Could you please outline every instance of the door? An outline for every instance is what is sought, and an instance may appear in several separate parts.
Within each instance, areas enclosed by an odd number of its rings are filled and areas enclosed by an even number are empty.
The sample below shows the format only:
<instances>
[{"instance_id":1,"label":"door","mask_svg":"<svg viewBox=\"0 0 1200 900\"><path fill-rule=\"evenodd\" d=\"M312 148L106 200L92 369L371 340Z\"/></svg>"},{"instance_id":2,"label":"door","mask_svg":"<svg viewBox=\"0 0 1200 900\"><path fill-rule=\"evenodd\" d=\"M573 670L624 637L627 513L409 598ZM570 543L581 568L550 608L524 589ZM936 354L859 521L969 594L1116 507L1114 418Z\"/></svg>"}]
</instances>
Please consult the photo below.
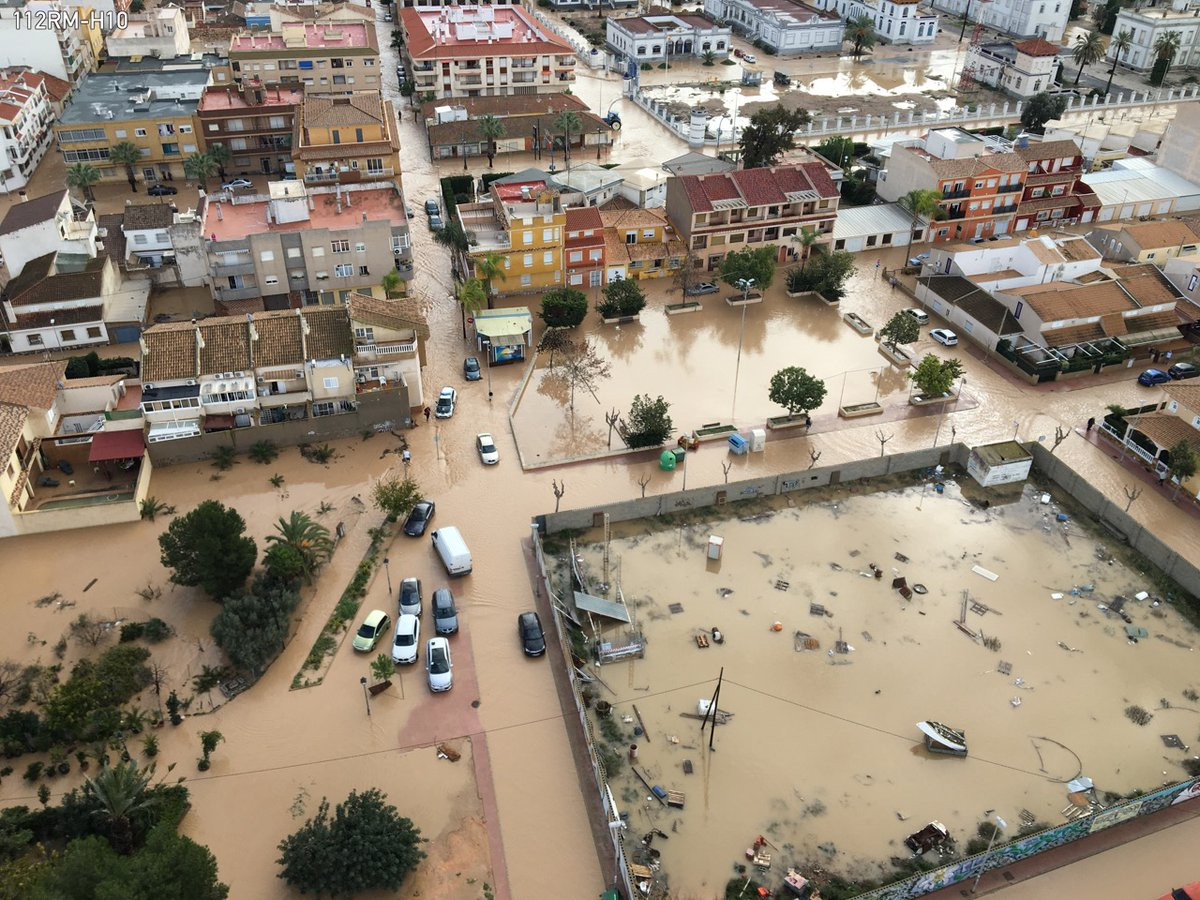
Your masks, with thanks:
<instances>
[{"instance_id":1,"label":"door","mask_svg":"<svg viewBox=\"0 0 1200 900\"><path fill-rule=\"evenodd\" d=\"M983 223L978 223L975 228L974 238L976 239L981 238L983 233L984 227Z\"/></svg>"},{"instance_id":2,"label":"door","mask_svg":"<svg viewBox=\"0 0 1200 900\"><path fill-rule=\"evenodd\" d=\"M603 272L599 269L594 269L589 274L589 287L597 287L601 286L603 278Z\"/></svg>"},{"instance_id":3,"label":"door","mask_svg":"<svg viewBox=\"0 0 1200 900\"><path fill-rule=\"evenodd\" d=\"M271 166L269 158L264 157L261 161L261 166L263 174L267 174L271 172Z\"/></svg>"}]
</instances>

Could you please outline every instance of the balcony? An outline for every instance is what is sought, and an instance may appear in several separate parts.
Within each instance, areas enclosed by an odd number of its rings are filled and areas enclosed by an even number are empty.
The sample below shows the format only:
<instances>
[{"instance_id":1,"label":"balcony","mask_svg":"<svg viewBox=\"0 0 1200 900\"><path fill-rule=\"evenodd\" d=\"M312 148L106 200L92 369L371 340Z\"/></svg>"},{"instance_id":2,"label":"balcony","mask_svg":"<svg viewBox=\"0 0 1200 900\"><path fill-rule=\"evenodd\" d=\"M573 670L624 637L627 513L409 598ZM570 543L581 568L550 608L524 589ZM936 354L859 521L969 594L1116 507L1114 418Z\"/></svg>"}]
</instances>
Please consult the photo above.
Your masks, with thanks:
<instances>
[{"instance_id":1,"label":"balcony","mask_svg":"<svg viewBox=\"0 0 1200 900\"><path fill-rule=\"evenodd\" d=\"M960 209L958 210L952 210L947 212L947 219L952 220L956 220L965 218L965 210Z\"/></svg>"},{"instance_id":2,"label":"balcony","mask_svg":"<svg viewBox=\"0 0 1200 900\"><path fill-rule=\"evenodd\" d=\"M261 392L258 401L258 406L263 409L304 404L312 400L312 393L306 390L297 390L284 392Z\"/></svg>"},{"instance_id":3,"label":"balcony","mask_svg":"<svg viewBox=\"0 0 1200 900\"><path fill-rule=\"evenodd\" d=\"M959 199L971 196L971 191L968 187L963 189L944 191L942 193L942 199Z\"/></svg>"},{"instance_id":4,"label":"balcony","mask_svg":"<svg viewBox=\"0 0 1200 900\"><path fill-rule=\"evenodd\" d=\"M417 351L417 346L415 342L394 342L383 344L370 344L356 345L354 352L355 357L368 361L376 361L385 357L408 356L415 355Z\"/></svg>"},{"instance_id":5,"label":"balcony","mask_svg":"<svg viewBox=\"0 0 1200 900\"><path fill-rule=\"evenodd\" d=\"M356 394L361 394L395 390L408 387L403 377L398 373L392 373L390 378L381 377L372 379L368 374L356 370L356 382L355 386Z\"/></svg>"},{"instance_id":6,"label":"balcony","mask_svg":"<svg viewBox=\"0 0 1200 900\"><path fill-rule=\"evenodd\" d=\"M1073 181L1080 173L1079 167L1069 167L1056 172L1050 173L1044 172L1032 173L1026 176L1025 182L1025 186L1034 186Z\"/></svg>"},{"instance_id":7,"label":"balcony","mask_svg":"<svg viewBox=\"0 0 1200 900\"><path fill-rule=\"evenodd\" d=\"M212 267L212 272L215 277L222 278L230 276L238 276L253 275L255 272L255 266L253 260L248 260L228 264L214 260Z\"/></svg>"},{"instance_id":8,"label":"balcony","mask_svg":"<svg viewBox=\"0 0 1200 900\"><path fill-rule=\"evenodd\" d=\"M1024 185L1017 183L1019 184L1001 185L996 192L1002 194L1005 193L1011 193L1021 191Z\"/></svg>"},{"instance_id":9,"label":"balcony","mask_svg":"<svg viewBox=\"0 0 1200 900\"><path fill-rule=\"evenodd\" d=\"M1018 207L1016 203L1011 203L1013 204L1002 206L994 206L992 212L996 215L1001 215L1015 213Z\"/></svg>"}]
</instances>

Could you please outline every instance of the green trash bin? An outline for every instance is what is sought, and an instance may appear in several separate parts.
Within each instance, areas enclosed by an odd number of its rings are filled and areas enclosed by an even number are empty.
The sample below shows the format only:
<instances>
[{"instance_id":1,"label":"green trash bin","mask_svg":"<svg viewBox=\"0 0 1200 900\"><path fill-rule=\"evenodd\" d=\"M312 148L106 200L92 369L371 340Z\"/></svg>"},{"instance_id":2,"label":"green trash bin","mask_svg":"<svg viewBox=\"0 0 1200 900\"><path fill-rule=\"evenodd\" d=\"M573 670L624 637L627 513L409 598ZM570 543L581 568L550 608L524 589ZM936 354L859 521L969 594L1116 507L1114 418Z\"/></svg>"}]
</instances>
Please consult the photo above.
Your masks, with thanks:
<instances>
[{"instance_id":1,"label":"green trash bin","mask_svg":"<svg viewBox=\"0 0 1200 900\"><path fill-rule=\"evenodd\" d=\"M671 451L672 452L677 463L682 462L686 455L686 451L683 447L678 447Z\"/></svg>"},{"instance_id":2,"label":"green trash bin","mask_svg":"<svg viewBox=\"0 0 1200 900\"><path fill-rule=\"evenodd\" d=\"M664 471L672 471L675 469L677 460L675 454L670 450L664 450L660 456L660 469Z\"/></svg>"}]
</instances>

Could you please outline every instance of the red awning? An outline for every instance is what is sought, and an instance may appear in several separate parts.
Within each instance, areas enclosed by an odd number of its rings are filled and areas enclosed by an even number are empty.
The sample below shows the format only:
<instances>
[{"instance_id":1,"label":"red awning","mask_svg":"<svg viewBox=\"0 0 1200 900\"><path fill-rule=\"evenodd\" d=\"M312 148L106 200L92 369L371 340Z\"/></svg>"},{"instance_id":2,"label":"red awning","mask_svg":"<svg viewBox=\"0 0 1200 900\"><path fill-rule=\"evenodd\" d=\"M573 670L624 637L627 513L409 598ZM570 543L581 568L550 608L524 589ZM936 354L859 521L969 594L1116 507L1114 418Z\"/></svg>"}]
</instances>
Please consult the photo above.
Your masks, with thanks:
<instances>
[{"instance_id":1,"label":"red awning","mask_svg":"<svg viewBox=\"0 0 1200 900\"><path fill-rule=\"evenodd\" d=\"M145 446L143 432L137 428L128 430L100 432L92 436L88 459L92 463L141 457Z\"/></svg>"}]
</instances>

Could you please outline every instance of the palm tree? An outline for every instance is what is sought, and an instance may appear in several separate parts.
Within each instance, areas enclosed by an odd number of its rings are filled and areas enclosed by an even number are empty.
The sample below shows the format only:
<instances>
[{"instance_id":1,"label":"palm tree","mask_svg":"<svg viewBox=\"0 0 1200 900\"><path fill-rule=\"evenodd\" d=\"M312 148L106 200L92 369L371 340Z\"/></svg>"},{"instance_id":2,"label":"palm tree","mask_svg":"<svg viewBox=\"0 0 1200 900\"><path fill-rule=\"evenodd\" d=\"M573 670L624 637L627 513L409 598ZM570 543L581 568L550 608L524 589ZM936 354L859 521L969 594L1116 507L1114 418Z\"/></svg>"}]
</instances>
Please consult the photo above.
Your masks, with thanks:
<instances>
[{"instance_id":1,"label":"palm tree","mask_svg":"<svg viewBox=\"0 0 1200 900\"><path fill-rule=\"evenodd\" d=\"M570 143L571 131L582 130L582 121L576 112L572 110L564 110L554 119L553 127L564 132L564 155L567 166L567 170L569 175L571 162Z\"/></svg>"},{"instance_id":2,"label":"palm tree","mask_svg":"<svg viewBox=\"0 0 1200 900\"><path fill-rule=\"evenodd\" d=\"M115 164L124 166L128 182L132 191L137 193L137 186L134 167L141 159L140 149L130 141L121 141L116 143L109 148L109 161Z\"/></svg>"},{"instance_id":3,"label":"palm tree","mask_svg":"<svg viewBox=\"0 0 1200 900\"><path fill-rule=\"evenodd\" d=\"M128 854L133 848L133 836L132 817L154 806L157 798L148 795L148 789L153 772L152 766L142 770L134 762L124 761L114 766L104 765L94 778L86 778L84 786L84 795L99 805L96 813L104 818L108 824L114 849L120 854Z\"/></svg>"},{"instance_id":4,"label":"palm tree","mask_svg":"<svg viewBox=\"0 0 1200 900\"><path fill-rule=\"evenodd\" d=\"M1127 29L1123 29L1115 36L1110 40L1109 49L1113 55L1113 61L1105 91L1106 96L1110 91L1116 68L1122 56L1129 48L1132 44L1132 33Z\"/></svg>"},{"instance_id":5,"label":"palm tree","mask_svg":"<svg viewBox=\"0 0 1200 900\"><path fill-rule=\"evenodd\" d=\"M702 58L702 66L713 66L715 62L715 54L712 50L703 51Z\"/></svg>"},{"instance_id":6,"label":"palm tree","mask_svg":"<svg viewBox=\"0 0 1200 900\"><path fill-rule=\"evenodd\" d=\"M898 203L913 215L912 229L914 233L918 230L919 218L923 216L930 219L934 218L941 209L940 202L943 196L939 191L932 189L915 189L900 197Z\"/></svg>"},{"instance_id":7,"label":"palm tree","mask_svg":"<svg viewBox=\"0 0 1200 900\"><path fill-rule=\"evenodd\" d=\"M1072 51L1072 57L1079 67L1074 85L1078 85L1081 76L1085 67L1099 61L1104 57L1105 45L1102 37L1098 30L1093 29L1085 35L1075 35L1075 45Z\"/></svg>"},{"instance_id":8,"label":"palm tree","mask_svg":"<svg viewBox=\"0 0 1200 900\"><path fill-rule=\"evenodd\" d=\"M275 526L278 533L267 536L267 543L276 543L291 547L296 550L303 562L303 571L308 580L333 553L333 543L326 527L316 522L305 513L293 511L287 519L280 518Z\"/></svg>"},{"instance_id":9,"label":"palm tree","mask_svg":"<svg viewBox=\"0 0 1200 900\"><path fill-rule=\"evenodd\" d=\"M466 337L466 318L469 311L473 316L482 308L485 297L483 285L479 279L472 278L461 284L456 291L456 298L459 302L462 313L462 327L464 340Z\"/></svg>"},{"instance_id":10,"label":"palm tree","mask_svg":"<svg viewBox=\"0 0 1200 900\"><path fill-rule=\"evenodd\" d=\"M506 127L502 120L493 115L483 115L477 121L478 132L488 143L487 155L488 159L488 167L492 168L496 151L496 140L506 135Z\"/></svg>"},{"instance_id":11,"label":"palm tree","mask_svg":"<svg viewBox=\"0 0 1200 900\"><path fill-rule=\"evenodd\" d=\"M184 170L186 178L198 180L207 190L207 181L217 172L217 165L213 157L206 153L194 152L184 162Z\"/></svg>"},{"instance_id":12,"label":"palm tree","mask_svg":"<svg viewBox=\"0 0 1200 900\"><path fill-rule=\"evenodd\" d=\"M1171 63L1179 51L1181 43L1181 36L1179 32L1171 31L1160 36L1155 42L1153 46L1156 58L1155 68L1162 64L1161 74L1157 83L1161 84L1165 78ZM1151 78L1151 84L1155 83Z\"/></svg>"},{"instance_id":13,"label":"palm tree","mask_svg":"<svg viewBox=\"0 0 1200 900\"><path fill-rule=\"evenodd\" d=\"M387 272L383 277L381 281L381 286L385 293L385 297L389 298L402 292L404 283L397 271L393 269Z\"/></svg>"},{"instance_id":14,"label":"palm tree","mask_svg":"<svg viewBox=\"0 0 1200 900\"><path fill-rule=\"evenodd\" d=\"M802 258L801 271L805 269L812 245L819 239L820 235L815 229L808 227L803 227L790 239L801 246L801 254Z\"/></svg>"},{"instance_id":15,"label":"palm tree","mask_svg":"<svg viewBox=\"0 0 1200 900\"><path fill-rule=\"evenodd\" d=\"M497 251L489 251L482 256L472 260L476 277L482 281L488 307L493 308L492 280L498 277L503 278L505 257Z\"/></svg>"},{"instance_id":16,"label":"palm tree","mask_svg":"<svg viewBox=\"0 0 1200 900\"><path fill-rule=\"evenodd\" d=\"M91 187L100 181L100 172L96 167L86 163L75 163L68 167L66 181L69 186L81 190L86 200L90 202L96 202Z\"/></svg>"},{"instance_id":17,"label":"palm tree","mask_svg":"<svg viewBox=\"0 0 1200 900\"><path fill-rule=\"evenodd\" d=\"M876 40L876 35L874 23L871 17L866 15L862 15L850 19L847 21L844 35L846 39L854 42L853 54L856 60L860 58L863 51L873 46Z\"/></svg>"},{"instance_id":18,"label":"palm tree","mask_svg":"<svg viewBox=\"0 0 1200 900\"><path fill-rule=\"evenodd\" d=\"M231 161L232 154L230 149L225 143L211 143L206 150L207 155L211 158L216 165L219 173L220 178L224 181L226 177L225 166Z\"/></svg>"},{"instance_id":19,"label":"palm tree","mask_svg":"<svg viewBox=\"0 0 1200 900\"><path fill-rule=\"evenodd\" d=\"M474 238L473 233L465 230L456 218L450 218L441 230L434 232L434 238L435 242L450 249L463 253L467 252Z\"/></svg>"}]
</instances>

